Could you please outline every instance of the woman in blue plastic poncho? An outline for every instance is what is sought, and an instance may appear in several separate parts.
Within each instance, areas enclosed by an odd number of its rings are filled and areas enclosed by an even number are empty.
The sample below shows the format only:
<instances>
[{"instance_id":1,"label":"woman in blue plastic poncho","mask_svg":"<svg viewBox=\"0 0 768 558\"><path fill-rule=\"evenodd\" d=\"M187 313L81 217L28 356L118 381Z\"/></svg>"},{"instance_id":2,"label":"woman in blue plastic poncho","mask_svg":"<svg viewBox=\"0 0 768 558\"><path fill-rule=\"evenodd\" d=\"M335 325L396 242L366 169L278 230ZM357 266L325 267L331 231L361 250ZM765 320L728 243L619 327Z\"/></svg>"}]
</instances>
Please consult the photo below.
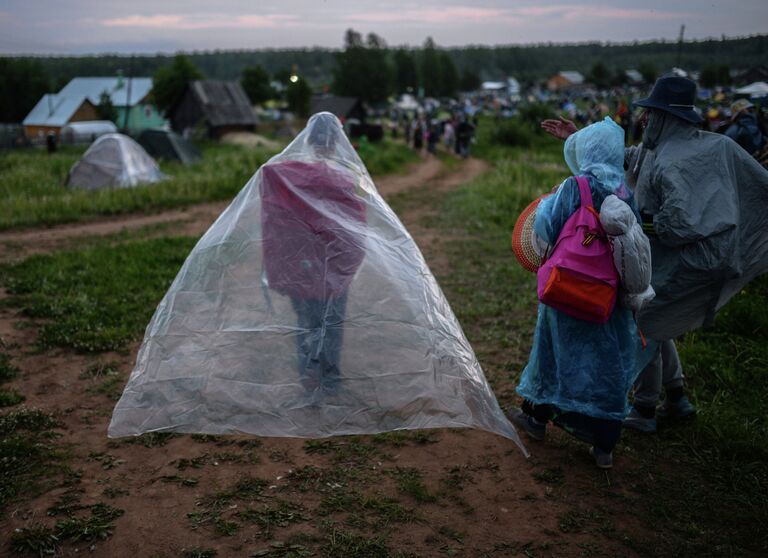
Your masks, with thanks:
<instances>
[{"instance_id":1,"label":"woman in blue plastic poncho","mask_svg":"<svg viewBox=\"0 0 768 558\"><path fill-rule=\"evenodd\" d=\"M638 334L631 311L617 305L608 321L603 324L595 324L574 318L543 304L539 304L537 325L529 361L516 391L524 398L523 408L513 410L511 419L533 439L543 440L547 422L552 421L576 437L593 445L592 452L599 467L612 467L612 451L620 436L621 422L628 412L628 393L636 376L635 357ZM588 179L595 208L599 211L604 199L612 193L626 202L637 213L631 192L624 184L624 131L609 118L571 134L565 144L564 153L566 162L574 174ZM580 205L579 187L573 176L564 181L555 194L544 199L537 208L534 228L537 235L550 246L554 246L564 224Z\"/></svg>"}]
</instances>

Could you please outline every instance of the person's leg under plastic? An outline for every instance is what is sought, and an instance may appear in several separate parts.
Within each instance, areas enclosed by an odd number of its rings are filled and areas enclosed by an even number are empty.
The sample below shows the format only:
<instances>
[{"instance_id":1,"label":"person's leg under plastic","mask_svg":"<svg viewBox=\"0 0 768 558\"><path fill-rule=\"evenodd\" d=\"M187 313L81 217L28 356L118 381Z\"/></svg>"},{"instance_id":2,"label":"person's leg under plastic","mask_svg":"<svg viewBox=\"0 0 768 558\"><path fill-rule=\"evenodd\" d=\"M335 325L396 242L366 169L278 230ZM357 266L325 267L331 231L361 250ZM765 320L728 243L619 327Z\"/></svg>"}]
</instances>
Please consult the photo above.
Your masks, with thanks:
<instances>
[{"instance_id":1,"label":"person's leg under plastic","mask_svg":"<svg viewBox=\"0 0 768 558\"><path fill-rule=\"evenodd\" d=\"M319 387L321 378L320 364L317 357L320 349L321 337L320 333L322 322L322 302L317 300L292 298L292 303L297 316L297 326L298 330L296 335L298 362L298 371L301 382L306 391L311 393Z\"/></svg>"},{"instance_id":2,"label":"person's leg under plastic","mask_svg":"<svg viewBox=\"0 0 768 558\"><path fill-rule=\"evenodd\" d=\"M340 379L340 360L343 341L344 325L344 319L346 311L347 291L325 303L321 339L321 348L319 357L322 374L321 381L324 388L330 392L337 391Z\"/></svg>"}]
</instances>

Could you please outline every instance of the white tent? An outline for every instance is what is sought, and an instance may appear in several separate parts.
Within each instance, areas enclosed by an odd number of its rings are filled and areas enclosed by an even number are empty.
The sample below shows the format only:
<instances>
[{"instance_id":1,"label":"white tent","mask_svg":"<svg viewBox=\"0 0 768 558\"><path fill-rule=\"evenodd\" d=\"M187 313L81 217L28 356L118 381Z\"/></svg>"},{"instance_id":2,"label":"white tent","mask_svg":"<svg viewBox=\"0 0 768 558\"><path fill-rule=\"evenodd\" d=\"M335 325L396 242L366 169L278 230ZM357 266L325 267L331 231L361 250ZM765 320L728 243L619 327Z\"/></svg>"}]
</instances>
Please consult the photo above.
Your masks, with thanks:
<instances>
[{"instance_id":1,"label":"white tent","mask_svg":"<svg viewBox=\"0 0 768 558\"><path fill-rule=\"evenodd\" d=\"M60 139L63 143L76 144L88 144L105 134L114 133L119 132L116 126L113 122L106 120L97 120L95 121L87 121L71 122L62 128L60 134Z\"/></svg>"},{"instance_id":2,"label":"white tent","mask_svg":"<svg viewBox=\"0 0 768 558\"><path fill-rule=\"evenodd\" d=\"M487 91L499 91L503 90L507 88L507 83L500 81L485 81L481 85L482 90Z\"/></svg>"},{"instance_id":3,"label":"white tent","mask_svg":"<svg viewBox=\"0 0 768 558\"><path fill-rule=\"evenodd\" d=\"M137 143L129 137L121 134L114 133L104 135L97 139L89 148L78 162L70 170L67 181L67 186L94 190L113 187L118 188L133 187L143 183L152 183L162 180L164 176L154 159Z\"/></svg>"},{"instance_id":4,"label":"white tent","mask_svg":"<svg viewBox=\"0 0 768 558\"><path fill-rule=\"evenodd\" d=\"M407 94L403 94L400 98L396 104L399 109L404 110L417 110L420 106L416 99L413 95Z\"/></svg>"},{"instance_id":5,"label":"white tent","mask_svg":"<svg viewBox=\"0 0 768 558\"><path fill-rule=\"evenodd\" d=\"M754 82L754 83L738 89L737 88L735 92L738 94L747 95L754 97L759 97L763 96L768 95L768 83L764 82Z\"/></svg>"}]
</instances>

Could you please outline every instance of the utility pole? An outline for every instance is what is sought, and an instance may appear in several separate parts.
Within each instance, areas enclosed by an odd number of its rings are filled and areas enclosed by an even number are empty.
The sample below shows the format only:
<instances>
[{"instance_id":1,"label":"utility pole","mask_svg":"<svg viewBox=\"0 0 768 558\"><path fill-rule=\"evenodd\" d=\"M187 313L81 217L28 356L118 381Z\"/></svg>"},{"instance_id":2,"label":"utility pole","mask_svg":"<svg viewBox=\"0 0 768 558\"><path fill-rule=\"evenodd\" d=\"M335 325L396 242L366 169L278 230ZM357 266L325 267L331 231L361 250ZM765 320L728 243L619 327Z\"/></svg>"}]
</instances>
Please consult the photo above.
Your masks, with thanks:
<instances>
[{"instance_id":1,"label":"utility pole","mask_svg":"<svg viewBox=\"0 0 768 558\"><path fill-rule=\"evenodd\" d=\"M132 80L133 55L130 56L129 62L128 81L127 88L126 101L126 105L124 115L124 127L125 132L128 132L128 119L131 106L130 101L131 90Z\"/></svg>"},{"instance_id":2,"label":"utility pole","mask_svg":"<svg viewBox=\"0 0 768 558\"><path fill-rule=\"evenodd\" d=\"M679 69L681 65L681 61L683 44L685 28L684 23L681 27L678 40L678 44L677 59L676 65Z\"/></svg>"}]
</instances>

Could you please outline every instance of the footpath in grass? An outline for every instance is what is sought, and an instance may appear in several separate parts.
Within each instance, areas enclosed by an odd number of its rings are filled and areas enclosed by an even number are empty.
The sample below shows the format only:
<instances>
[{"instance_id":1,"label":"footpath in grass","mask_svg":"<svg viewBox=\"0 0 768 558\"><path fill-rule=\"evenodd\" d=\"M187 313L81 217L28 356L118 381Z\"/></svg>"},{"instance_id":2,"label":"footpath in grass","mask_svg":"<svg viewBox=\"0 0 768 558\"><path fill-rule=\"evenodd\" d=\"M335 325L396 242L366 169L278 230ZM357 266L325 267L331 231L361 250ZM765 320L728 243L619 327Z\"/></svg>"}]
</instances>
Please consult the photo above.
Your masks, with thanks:
<instances>
[{"instance_id":1,"label":"footpath in grass","mask_svg":"<svg viewBox=\"0 0 768 558\"><path fill-rule=\"evenodd\" d=\"M84 148L64 148L51 155L39 149L18 150L0 153L0 230L80 221L99 216L120 215L141 212L153 212L205 202L232 199L255 172L273 153L260 148L211 143L203 146L201 160L187 167L175 162L161 162L161 169L168 175L168 179L158 183L128 188L90 191L64 187L69 168L82 156ZM415 161L417 157L406 145L385 141L377 144L366 143L360 146L360 154L372 175L376 176L404 169L408 163Z\"/></svg>"},{"instance_id":2,"label":"footpath in grass","mask_svg":"<svg viewBox=\"0 0 768 558\"><path fill-rule=\"evenodd\" d=\"M132 364L131 355L101 356L101 351L125 347L137 339L195 239L125 239L117 246L106 240L88 248L35 257L1 271L10 296L3 303L21 311L41 332L36 350L65 353L83 367L64 381L80 398L60 419L2 413L3 459L37 448L36 467L25 477L8 477L8 502L30 502L53 486L29 481L33 478L54 478L57 496L42 503L63 518L15 520L21 529L8 544L24 556L90 539L127 545L144 515L159 520L153 502L174 503L175 520L161 525L169 541L187 540L183 556L247 555L269 556L764 556L768 550L766 504L768 493L768 378L764 372L768 363L768 276L754 282L721 312L713 329L689 334L680 341L681 358L699 414L696 419L679 424L662 424L658 436L645 437L626 432L617 451L616 470L608 473L594 471L583 447L560 435L551 436L545 446L530 447L534 455L527 470L473 432L414 432L305 442L154 434L134 440L105 441L102 433L117 394ZM510 252L509 235L518 212L532 199L567 176L556 144L540 143L536 149L478 145L478 153L493 152L494 170L449 195L424 189L397 198L401 210L412 204L440 208L419 224L443 239L439 280L503 405L515 402L513 388L527 358L535 315L534 276L520 269ZM64 421L79 458L62 454L55 443L59 419ZM100 501L80 494L77 474L67 474L67 466L102 489ZM23 367L34 357L6 357L6 365ZM537 537L507 536L530 523ZM88 539L83 528L93 528L100 538ZM532 483L514 492L531 475Z\"/></svg>"}]
</instances>

